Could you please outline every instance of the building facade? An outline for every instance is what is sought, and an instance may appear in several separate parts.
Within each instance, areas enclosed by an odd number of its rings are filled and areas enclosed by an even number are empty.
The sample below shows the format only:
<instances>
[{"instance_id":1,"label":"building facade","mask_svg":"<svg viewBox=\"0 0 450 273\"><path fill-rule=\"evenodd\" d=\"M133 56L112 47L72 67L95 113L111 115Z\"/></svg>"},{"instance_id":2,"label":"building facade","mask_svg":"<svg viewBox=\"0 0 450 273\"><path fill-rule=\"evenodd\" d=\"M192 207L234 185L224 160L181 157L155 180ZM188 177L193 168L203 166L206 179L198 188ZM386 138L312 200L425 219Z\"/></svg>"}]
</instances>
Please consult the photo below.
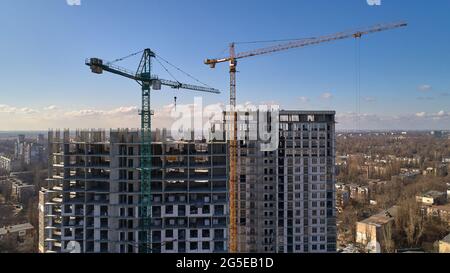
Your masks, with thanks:
<instances>
[{"instance_id":1,"label":"building facade","mask_svg":"<svg viewBox=\"0 0 450 273\"><path fill-rule=\"evenodd\" d=\"M278 147L273 150L262 151L260 140L251 140L249 133L254 126L258 126L260 115L253 115L249 113L241 113L240 127L242 131L240 135L238 179L239 183L238 214L238 244L239 252L275 252L279 253L326 252L336 252L335 169L335 112L329 111L280 111L278 119ZM270 121L270 115L263 120Z\"/></svg>"},{"instance_id":2,"label":"building facade","mask_svg":"<svg viewBox=\"0 0 450 273\"><path fill-rule=\"evenodd\" d=\"M238 252L279 253L336 252L335 135L335 111L279 111L273 121L273 115L247 112L240 113L237 176L237 210ZM44 228L40 228L42 252L67 252L69 242L78 244L81 252L109 252L132 253L138 252L139 241L140 163L140 132L123 129L106 133L102 131L78 131L72 135L67 131L49 132L49 187L41 192L41 218ZM151 252L227 252L229 236L228 155L227 141L166 141L166 136L154 134L152 146L152 197ZM268 131L276 132L270 141L276 145L268 146L266 142L255 138L254 129L263 122L269 122ZM224 133L224 120L216 136Z\"/></svg>"},{"instance_id":3,"label":"building facade","mask_svg":"<svg viewBox=\"0 0 450 273\"><path fill-rule=\"evenodd\" d=\"M138 253L140 230L139 204L141 195L140 182L140 132L125 129L108 132L102 131L77 131L73 135L68 131L49 131L49 147L50 151L48 189L43 189L40 194L40 208L41 214L40 243L42 252L69 252L73 247L84 253L95 252ZM151 252L227 252L228 189L227 184L227 142L191 141L161 141L161 137L155 134L152 144L151 203Z\"/></svg>"},{"instance_id":4,"label":"building facade","mask_svg":"<svg viewBox=\"0 0 450 273\"><path fill-rule=\"evenodd\" d=\"M10 173L12 169L12 165L11 160L10 158L4 156L0 156L0 170L5 170L3 171Z\"/></svg>"}]
</instances>

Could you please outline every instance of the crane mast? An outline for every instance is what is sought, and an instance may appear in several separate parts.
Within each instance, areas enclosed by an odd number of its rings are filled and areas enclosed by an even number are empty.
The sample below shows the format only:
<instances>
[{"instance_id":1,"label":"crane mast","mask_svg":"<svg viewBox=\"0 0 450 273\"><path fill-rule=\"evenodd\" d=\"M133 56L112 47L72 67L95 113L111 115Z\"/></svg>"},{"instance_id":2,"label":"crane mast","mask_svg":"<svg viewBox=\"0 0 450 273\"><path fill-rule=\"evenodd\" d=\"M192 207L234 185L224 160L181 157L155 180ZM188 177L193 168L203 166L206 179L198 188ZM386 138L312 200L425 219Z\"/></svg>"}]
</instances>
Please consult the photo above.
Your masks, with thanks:
<instances>
[{"instance_id":1,"label":"crane mast","mask_svg":"<svg viewBox=\"0 0 450 273\"><path fill-rule=\"evenodd\" d=\"M229 192L228 197L230 205L230 208L235 208L237 205L237 200L236 196L237 188L237 181L236 183L237 175L237 113L235 108L236 106L236 70L237 62L235 58L235 48L233 42L230 46L230 58L229 62L230 76L230 110L228 114L229 116L229 123L228 123L231 128L229 128L230 135L229 154L230 161L229 166ZM229 230L230 234L237 235L237 209L230 209L229 214ZM237 248L237 240L229 240L229 250L232 252L236 252Z\"/></svg>"},{"instance_id":2,"label":"crane mast","mask_svg":"<svg viewBox=\"0 0 450 273\"><path fill-rule=\"evenodd\" d=\"M98 74L102 74L104 70L136 81L141 87L141 109L139 113L141 117L141 133L140 156L140 173L141 187L140 185L141 196L139 206L139 211L140 227L138 248L140 253L148 253L153 252L152 246L151 225L152 212L151 205L151 179L152 157L152 133L151 118L152 114L151 105L151 90L160 90L162 85L171 87L177 89L184 89L219 94L219 90L212 88L181 83L176 81L160 79L156 76L151 74L152 70L152 58L157 57L153 51L147 48L143 52L137 71L134 73L123 68L116 66L111 63L104 63L100 58L91 58L86 60L85 64L89 66L92 72ZM129 55L132 56L138 54L136 53Z\"/></svg>"},{"instance_id":3,"label":"crane mast","mask_svg":"<svg viewBox=\"0 0 450 273\"><path fill-rule=\"evenodd\" d=\"M145 79L141 83L142 94L141 97L141 109L140 113L141 119L141 134L140 157L141 194L140 209L140 217L142 229L139 240L139 252L147 253L152 251L151 220L152 216L151 201L151 169L152 165L151 156L152 149L151 148L152 135L151 130L151 122L150 95L151 89L150 84L152 83L151 78L151 58L155 56L151 50L145 50L140 62L136 75L139 75Z\"/></svg>"},{"instance_id":4,"label":"crane mast","mask_svg":"<svg viewBox=\"0 0 450 273\"><path fill-rule=\"evenodd\" d=\"M229 239L229 251L233 253L237 252L238 239L237 228L237 202L239 202L237 195L237 161L237 114L235 110L236 104L236 74L237 60L250 57L268 54L291 49L351 38L359 39L364 35L407 26L407 22L393 22L395 23L381 24L352 31L346 31L324 36L304 39L297 39L290 42L268 47L261 48L239 53L235 53L235 43L229 44L229 56L216 59L206 59L204 63L214 69L217 63L229 62L230 84L230 112L228 113L229 121L228 128L230 129L229 150L230 165L229 172L229 221L229 230L230 234Z\"/></svg>"}]
</instances>

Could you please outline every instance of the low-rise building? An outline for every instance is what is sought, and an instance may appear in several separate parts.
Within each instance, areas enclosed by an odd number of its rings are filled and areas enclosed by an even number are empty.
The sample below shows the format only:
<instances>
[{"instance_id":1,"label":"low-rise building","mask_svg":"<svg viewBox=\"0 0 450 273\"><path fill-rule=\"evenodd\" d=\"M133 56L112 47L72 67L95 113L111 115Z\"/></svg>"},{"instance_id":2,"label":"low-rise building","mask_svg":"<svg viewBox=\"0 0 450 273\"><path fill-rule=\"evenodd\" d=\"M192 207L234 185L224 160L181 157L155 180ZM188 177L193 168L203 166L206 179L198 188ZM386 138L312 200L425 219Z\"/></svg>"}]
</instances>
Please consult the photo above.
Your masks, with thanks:
<instances>
[{"instance_id":1,"label":"low-rise building","mask_svg":"<svg viewBox=\"0 0 450 273\"><path fill-rule=\"evenodd\" d=\"M448 235L438 242L438 249L439 253L450 253L450 234L448 234Z\"/></svg>"},{"instance_id":2,"label":"low-rise building","mask_svg":"<svg viewBox=\"0 0 450 273\"><path fill-rule=\"evenodd\" d=\"M442 177L444 177L448 175L448 164L446 163L442 164L440 164L436 167L435 172L435 176Z\"/></svg>"},{"instance_id":3,"label":"low-rise building","mask_svg":"<svg viewBox=\"0 0 450 273\"><path fill-rule=\"evenodd\" d=\"M349 203L350 199L350 195L348 191L337 190L336 193L336 206L339 212L341 212L345 206Z\"/></svg>"},{"instance_id":4,"label":"low-rise building","mask_svg":"<svg viewBox=\"0 0 450 273\"><path fill-rule=\"evenodd\" d=\"M351 184L347 187L349 188L350 196L351 199L362 200L367 200L369 197L369 188L366 186L360 186L353 184Z\"/></svg>"},{"instance_id":5,"label":"low-rise building","mask_svg":"<svg viewBox=\"0 0 450 273\"><path fill-rule=\"evenodd\" d=\"M21 165L19 161L8 157L6 156L0 156L0 170L3 170L7 172L7 173L16 171L20 170Z\"/></svg>"},{"instance_id":6,"label":"low-rise building","mask_svg":"<svg viewBox=\"0 0 450 273\"><path fill-rule=\"evenodd\" d=\"M13 177L12 177L10 178L9 178L11 182L11 188L12 190L11 195L13 199L14 200L20 203L25 204L28 202L29 198L35 195L36 193L36 189L34 185L28 184L17 178Z\"/></svg>"},{"instance_id":7,"label":"low-rise building","mask_svg":"<svg viewBox=\"0 0 450 273\"><path fill-rule=\"evenodd\" d=\"M7 157L3 156L0 156L0 170L3 170L7 172L11 172L11 159Z\"/></svg>"},{"instance_id":8,"label":"low-rise building","mask_svg":"<svg viewBox=\"0 0 450 273\"><path fill-rule=\"evenodd\" d=\"M356 243L360 244L367 248L367 251L373 253L381 253L387 244L392 238L391 229L397 214L398 207L395 206L385 211L383 211L368 218L361 221L357 222L356 227Z\"/></svg>"},{"instance_id":9,"label":"low-rise building","mask_svg":"<svg viewBox=\"0 0 450 273\"><path fill-rule=\"evenodd\" d=\"M356 184L351 184L337 183L335 184L336 194L336 204L338 208L344 206L351 200L349 199L364 201L369 199L369 187L367 186L360 186Z\"/></svg>"},{"instance_id":10,"label":"low-rise building","mask_svg":"<svg viewBox=\"0 0 450 273\"><path fill-rule=\"evenodd\" d=\"M446 192L434 191L428 191L428 192L416 196L416 201L424 205L430 205L428 206L435 205L442 205L446 203L447 201L447 194Z\"/></svg>"},{"instance_id":11,"label":"low-rise building","mask_svg":"<svg viewBox=\"0 0 450 273\"><path fill-rule=\"evenodd\" d=\"M446 190L447 194L447 202L450 202L450 183L447 183L447 192Z\"/></svg>"},{"instance_id":12,"label":"low-rise building","mask_svg":"<svg viewBox=\"0 0 450 273\"><path fill-rule=\"evenodd\" d=\"M370 179L368 182L369 188L372 187L384 186L389 182L384 180L378 179Z\"/></svg>"},{"instance_id":13,"label":"low-rise building","mask_svg":"<svg viewBox=\"0 0 450 273\"><path fill-rule=\"evenodd\" d=\"M425 170L424 169L422 173L425 177L427 175L434 175L435 171L436 170L432 167L427 167Z\"/></svg>"},{"instance_id":14,"label":"low-rise building","mask_svg":"<svg viewBox=\"0 0 450 273\"><path fill-rule=\"evenodd\" d=\"M34 227L29 223L7 226L0 228L0 241L9 241L14 247L17 252L31 252L35 250L33 248L35 232L34 231Z\"/></svg>"},{"instance_id":15,"label":"low-rise building","mask_svg":"<svg viewBox=\"0 0 450 273\"><path fill-rule=\"evenodd\" d=\"M450 204L446 204L444 205L439 205L427 206L426 209L426 213L428 216L439 217L441 221L442 221L450 225Z\"/></svg>"}]
</instances>

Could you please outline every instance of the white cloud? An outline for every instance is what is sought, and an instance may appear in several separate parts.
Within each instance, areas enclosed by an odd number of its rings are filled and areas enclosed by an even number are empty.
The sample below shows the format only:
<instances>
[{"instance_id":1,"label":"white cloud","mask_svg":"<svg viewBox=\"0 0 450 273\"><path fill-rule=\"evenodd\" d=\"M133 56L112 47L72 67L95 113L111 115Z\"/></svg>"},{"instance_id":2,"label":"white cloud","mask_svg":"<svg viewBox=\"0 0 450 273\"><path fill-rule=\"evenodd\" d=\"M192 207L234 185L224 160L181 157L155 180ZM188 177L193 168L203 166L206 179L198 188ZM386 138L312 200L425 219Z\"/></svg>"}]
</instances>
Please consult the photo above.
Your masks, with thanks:
<instances>
[{"instance_id":1,"label":"white cloud","mask_svg":"<svg viewBox=\"0 0 450 273\"><path fill-rule=\"evenodd\" d=\"M106 114L114 115L115 114L133 114L137 115L138 113L138 109L140 109L136 106L129 106L125 107L120 107L106 112Z\"/></svg>"},{"instance_id":2,"label":"white cloud","mask_svg":"<svg viewBox=\"0 0 450 273\"><path fill-rule=\"evenodd\" d=\"M0 113L10 113L15 112L16 108L14 107L12 107L8 105L0 104Z\"/></svg>"},{"instance_id":3,"label":"white cloud","mask_svg":"<svg viewBox=\"0 0 450 273\"><path fill-rule=\"evenodd\" d=\"M425 112L419 112L415 114L417 117L424 117L428 114Z\"/></svg>"},{"instance_id":4,"label":"white cloud","mask_svg":"<svg viewBox=\"0 0 450 273\"><path fill-rule=\"evenodd\" d=\"M437 115L437 116L441 116L441 117L446 115L446 113L442 110L438 112Z\"/></svg>"},{"instance_id":5,"label":"white cloud","mask_svg":"<svg viewBox=\"0 0 450 273\"><path fill-rule=\"evenodd\" d=\"M300 99L299 100L303 103L306 103L310 101L310 99L308 97L302 96L298 98Z\"/></svg>"},{"instance_id":6,"label":"white cloud","mask_svg":"<svg viewBox=\"0 0 450 273\"><path fill-rule=\"evenodd\" d=\"M81 117L104 116L125 115L131 115L129 114L137 115L138 113L138 107L134 106L122 106L117 108L109 110L86 109L84 109L66 112L63 114L67 117Z\"/></svg>"},{"instance_id":7,"label":"white cloud","mask_svg":"<svg viewBox=\"0 0 450 273\"><path fill-rule=\"evenodd\" d=\"M418 90L422 92L428 92L432 90L432 86L428 84L423 84L418 86Z\"/></svg>"},{"instance_id":8,"label":"white cloud","mask_svg":"<svg viewBox=\"0 0 450 273\"><path fill-rule=\"evenodd\" d=\"M80 6L81 4L81 0L66 0L67 5L74 6Z\"/></svg>"},{"instance_id":9,"label":"white cloud","mask_svg":"<svg viewBox=\"0 0 450 273\"><path fill-rule=\"evenodd\" d=\"M20 108L11 106L10 105L0 104L0 113L13 114L30 114L37 113L37 111L31 108L25 107Z\"/></svg>"},{"instance_id":10,"label":"white cloud","mask_svg":"<svg viewBox=\"0 0 450 273\"><path fill-rule=\"evenodd\" d=\"M450 117L450 113L446 112L443 110L440 111L436 113L432 113L422 112L416 113L416 115L414 116L421 118L427 118L437 120L444 118Z\"/></svg>"},{"instance_id":11,"label":"white cloud","mask_svg":"<svg viewBox=\"0 0 450 273\"><path fill-rule=\"evenodd\" d=\"M393 130L445 130L450 128L450 113L446 112L442 110L436 113L419 112L414 114L392 115L368 114L357 114L352 112L346 113L337 113L336 117L337 123L337 129L361 129L378 130L382 129Z\"/></svg>"},{"instance_id":12,"label":"white cloud","mask_svg":"<svg viewBox=\"0 0 450 273\"><path fill-rule=\"evenodd\" d=\"M37 111L33 108L12 106L0 103L0 130L40 130L50 128L140 128L139 106L123 106L107 109L96 108L70 109L50 105ZM351 112L346 113L337 112L337 129L354 129L357 125L364 129L450 129L450 113L447 108L434 112L422 112L399 115L371 114L367 113L358 114ZM194 110L194 104L177 104L177 113L173 112L175 104L167 104L154 108L155 114L152 118L152 128L171 128L175 121L179 119L181 115ZM213 121L214 118L222 118L222 112L226 104L220 103L203 105L203 118L204 124L208 121ZM249 102L238 105L237 109L249 109L259 105ZM187 127L191 126L191 119L185 119L182 123ZM191 112L195 118L198 113Z\"/></svg>"},{"instance_id":13,"label":"white cloud","mask_svg":"<svg viewBox=\"0 0 450 273\"><path fill-rule=\"evenodd\" d=\"M418 100L434 100L434 98L432 97L427 96L429 97L417 97Z\"/></svg>"},{"instance_id":14,"label":"white cloud","mask_svg":"<svg viewBox=\"0 0 450 273\"><path fill-rule=\"evenodd\" d=\"M374 97L364 97L364 99L363 97L364 101L369 102L375 102L376 100L376 98Z\"/></svg>"},{"instance_id":15,"label":"white cloud","mask_svg":"<svg viewBox=\"0 0 450 273\"><path fill-rule=\"evenodd\" d=\"M59 109L60 108L55 105L50 105L46 107L44 107L44 110L49 111L51 111Z\"/></svg>"},{"instance_id":16,"label":"white cloud","mask_svg":"<svg viewBox=\"0 0 450 273\"><path fill-rule=\"evenodd\" d=\"M330 92L326 92L322 94L321 93L321 98L325 100L329 100L333 98L333 96Z\"/></svg>"}]
</instances>

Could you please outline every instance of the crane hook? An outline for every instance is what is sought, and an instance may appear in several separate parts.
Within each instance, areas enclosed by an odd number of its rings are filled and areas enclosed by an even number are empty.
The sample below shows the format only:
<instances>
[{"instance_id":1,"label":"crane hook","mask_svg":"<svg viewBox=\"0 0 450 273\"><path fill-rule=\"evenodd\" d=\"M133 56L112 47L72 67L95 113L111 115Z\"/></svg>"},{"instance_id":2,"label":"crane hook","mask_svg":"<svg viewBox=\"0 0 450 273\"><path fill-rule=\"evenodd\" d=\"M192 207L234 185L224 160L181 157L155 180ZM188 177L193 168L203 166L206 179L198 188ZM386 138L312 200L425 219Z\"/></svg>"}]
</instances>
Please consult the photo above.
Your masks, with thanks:
<instances>
[{"instance_id":1,"label":"crane hook","mask_svg":"<svg viewBox=\"0 0 450 273\"><path fill-rule=\"evenodd\" d=\"M177 98L175 95L174 100L174 108L176 112L177 101Z\"/></svg>"}]
</instances>

